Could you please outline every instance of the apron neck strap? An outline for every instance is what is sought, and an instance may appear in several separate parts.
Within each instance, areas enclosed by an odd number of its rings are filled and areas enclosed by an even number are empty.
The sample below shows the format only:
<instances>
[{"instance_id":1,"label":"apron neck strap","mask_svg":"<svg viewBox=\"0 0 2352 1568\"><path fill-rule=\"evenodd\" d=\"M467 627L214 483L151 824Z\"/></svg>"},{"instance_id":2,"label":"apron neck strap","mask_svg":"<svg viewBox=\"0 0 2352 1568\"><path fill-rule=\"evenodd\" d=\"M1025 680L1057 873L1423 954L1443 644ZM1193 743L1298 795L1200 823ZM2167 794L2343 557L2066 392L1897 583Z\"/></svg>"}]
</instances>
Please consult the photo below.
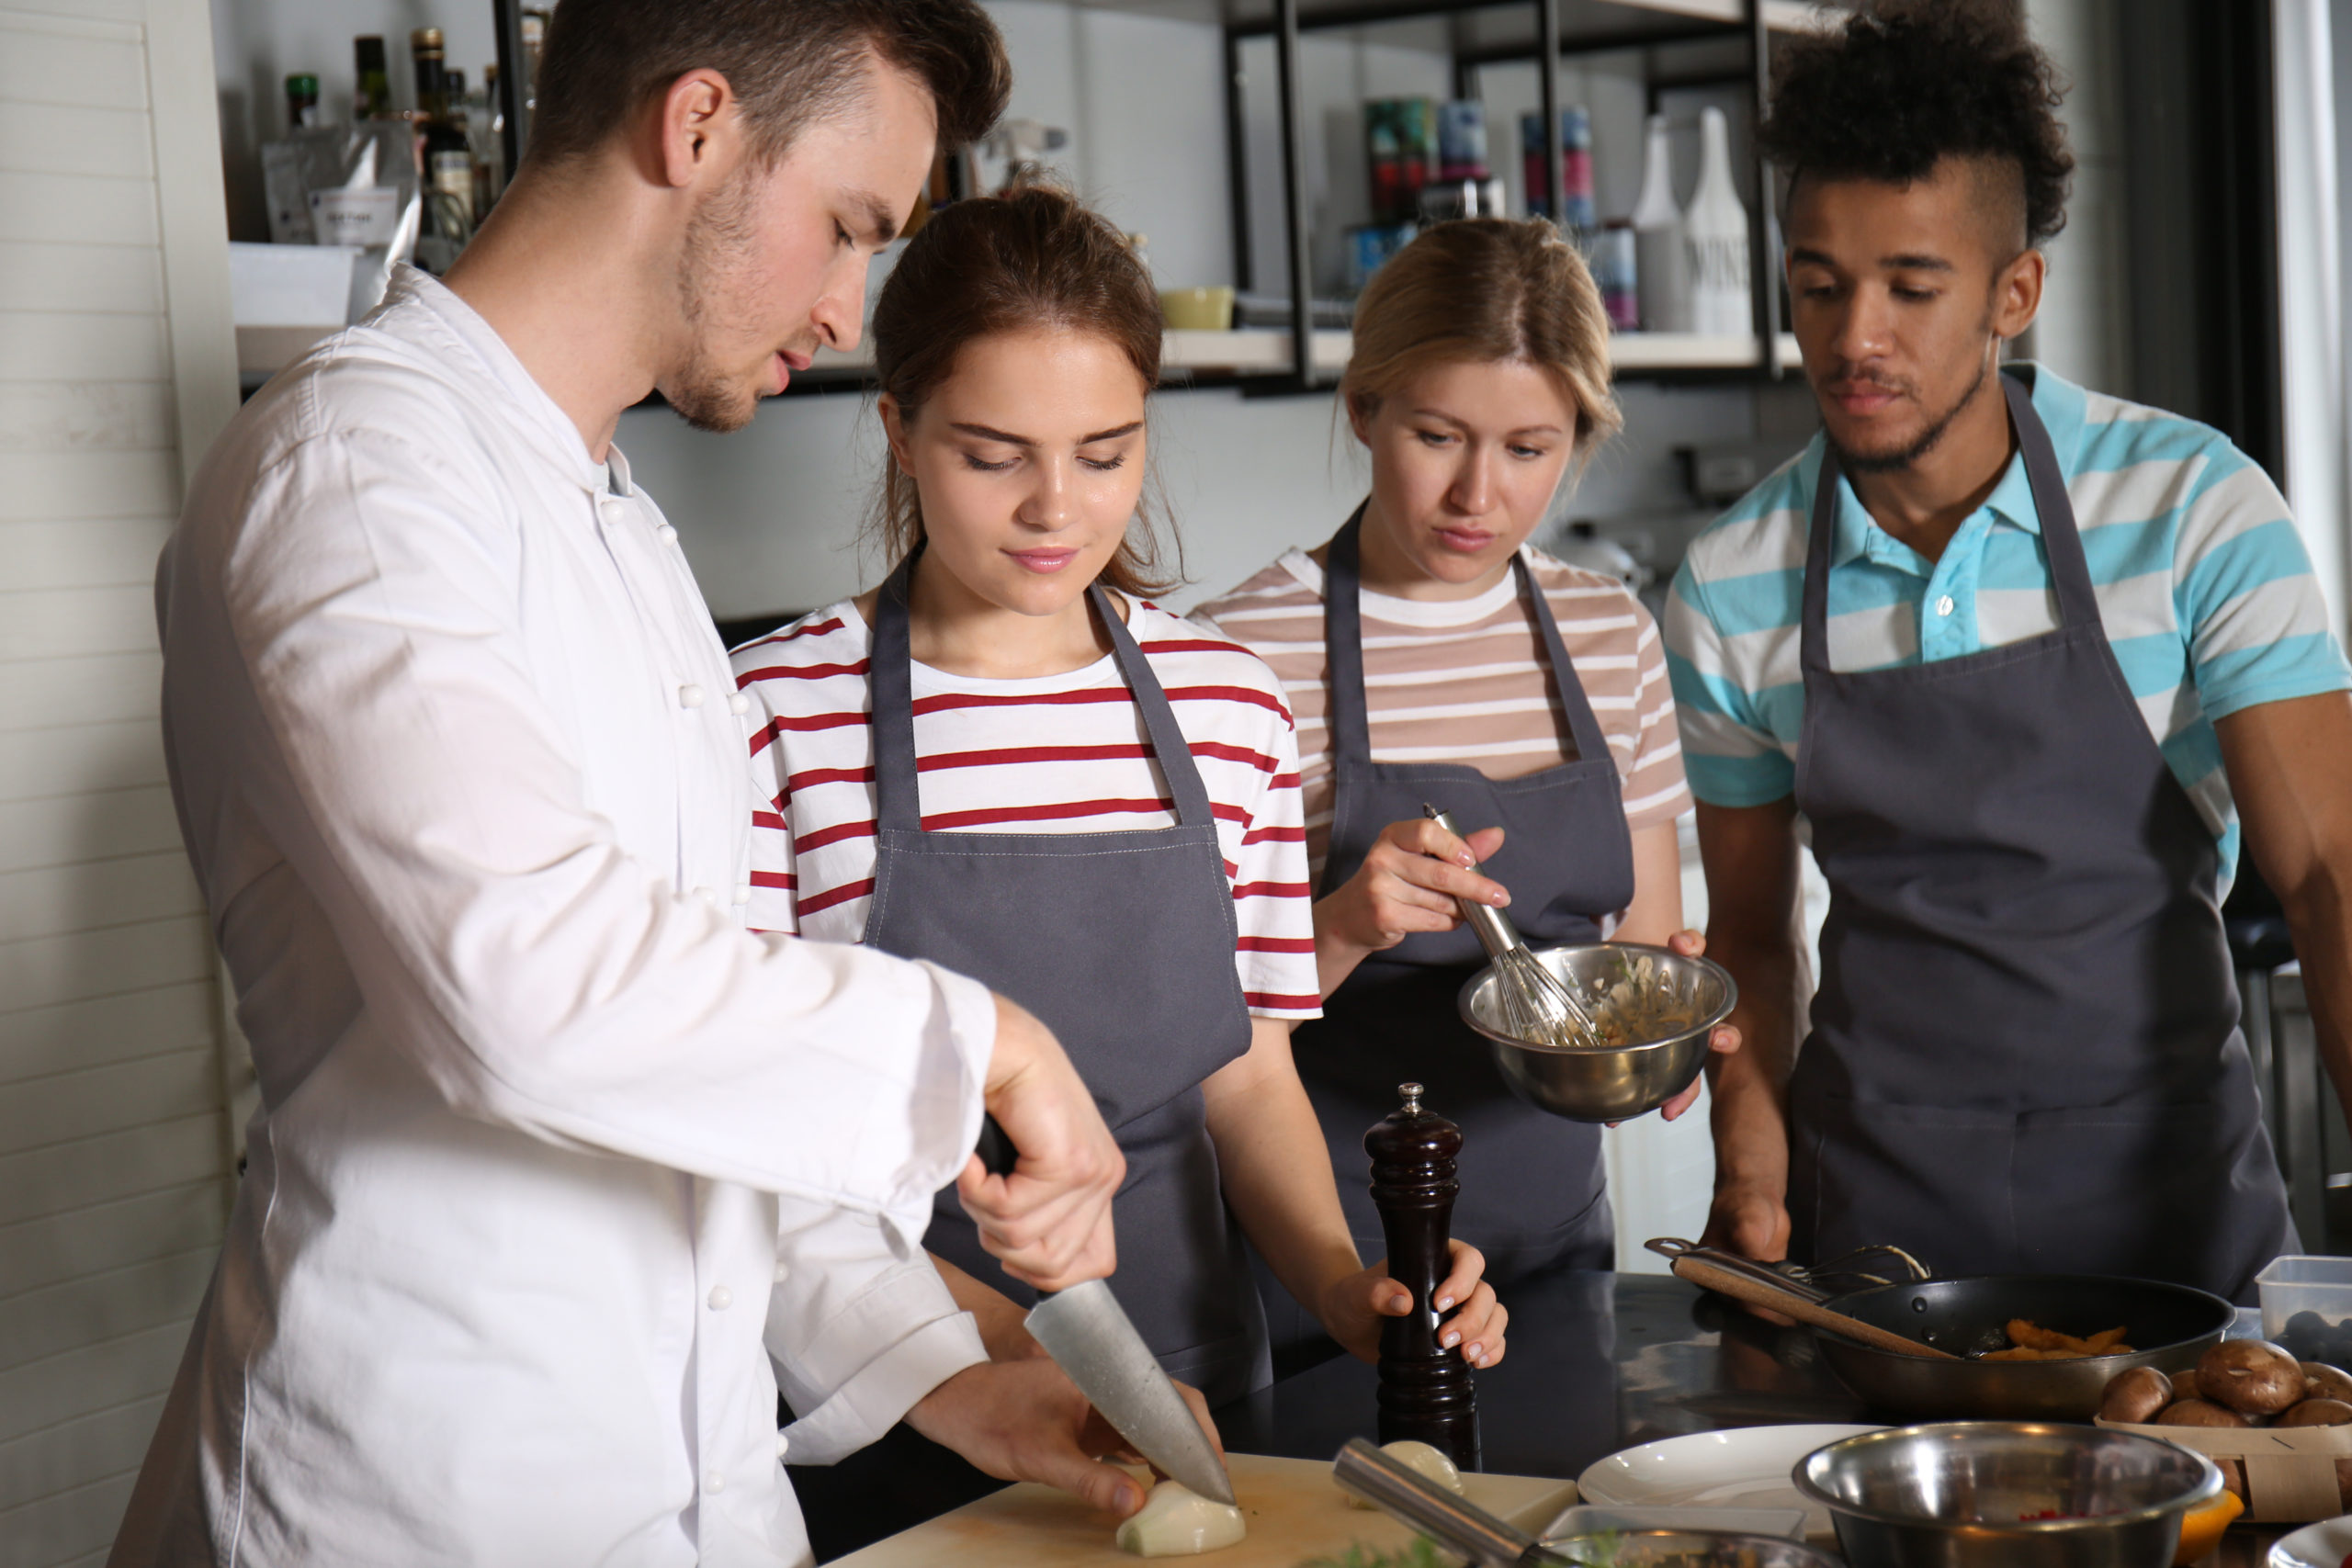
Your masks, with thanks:
<instances>
[{"instance_id":1,"label":"apron neck strap","mask_svg":"<svg viewBox=\"0 0 2352 1568\"><path fill-rule=\"evenodd\" d=\"M877 595L869 673L877 824L883 829L922 832L917 758L914 740L909 605L918 549L893 572ZM1213 808L1190 748L1167 697L1133 636L1099 583L1089 585L1088 596L1111 643L1114 660L1140 711L1152 750L1170 792L1179 825L1189 828L1213 824Z\"/></svg>"},{"instance_id":2,"label":"apron neck strap","mask_svg":"<svg viewBox=\"0 0 2352 1568\"><path fill-rule=\"evenodd\" d=\"M2041 530L2062 627L2100 625L2096 596L2064 479L2046 428L2022 379L2002 372L1999 379ZM1826 633L1828 579L1835 536L1840 468L1835 447L1826 438L1809 527L1801 620L1801 667L1823 674L1830 672Z\"/></svg>"},{"instance_id":3,"label":"apron neck strap","mask_svg":"<svg viewBox=\"0 0 2352 1568\"><path fill-rule=\"evenodd\" d=\"M1369 728L1362 641L1360 545L1361 525L1366 504L1361 504L1329 543L1325 569L1326 650L1331 741L1335 762L1370 764ZM1608 759L1607 742L1575 671L1555 620L1523 558L1514 551L1511 563L1521 599L1536 627L1579 761Z\"/></svg>"}]
</instances>

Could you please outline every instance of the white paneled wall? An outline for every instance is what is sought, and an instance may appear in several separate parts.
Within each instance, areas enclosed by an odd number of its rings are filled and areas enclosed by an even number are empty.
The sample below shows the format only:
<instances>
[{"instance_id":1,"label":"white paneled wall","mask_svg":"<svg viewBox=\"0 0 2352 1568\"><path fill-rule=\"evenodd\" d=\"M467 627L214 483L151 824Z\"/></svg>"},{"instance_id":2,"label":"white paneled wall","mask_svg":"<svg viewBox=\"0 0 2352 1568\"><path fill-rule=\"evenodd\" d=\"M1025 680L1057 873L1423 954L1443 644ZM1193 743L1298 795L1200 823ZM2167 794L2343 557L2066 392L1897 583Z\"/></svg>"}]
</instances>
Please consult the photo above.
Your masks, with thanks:
<instances>
[{"instance_id":1,"label":"white paneled wall","mask_svg":"<svg viewBox=\"0 0 2352 1568\"><path fill-rule=\"evenodd\" d=\"M155 557L179 503L182 448L205 443L235 406L208 20L202 0L0 0L0 1568L98 1562L110 1540L211 1266L224 1215L226 1158L213 956L166 787L155 716L159 665L150 590Z\"/></svg>"}]
</instances>

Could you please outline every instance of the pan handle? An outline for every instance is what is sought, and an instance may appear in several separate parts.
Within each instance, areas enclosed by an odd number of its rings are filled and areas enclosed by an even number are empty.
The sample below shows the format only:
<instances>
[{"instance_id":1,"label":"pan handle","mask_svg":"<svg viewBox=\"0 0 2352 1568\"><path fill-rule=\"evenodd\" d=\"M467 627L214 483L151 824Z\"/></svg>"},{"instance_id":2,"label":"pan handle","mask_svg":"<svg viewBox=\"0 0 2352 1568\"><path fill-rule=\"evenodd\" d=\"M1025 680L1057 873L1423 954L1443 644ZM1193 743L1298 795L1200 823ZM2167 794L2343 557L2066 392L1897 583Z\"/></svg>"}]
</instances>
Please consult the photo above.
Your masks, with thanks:
<instances>
[{"instance_id":1,"label":"pan handle","mask_svg":"<svg viewBox=\"0 0 2352 1568\"><path fill-rule=\"evenodd\" d=\"M1719 1248L1705 1247L1678 1238L1654 1238L1644 1244L1648 1250L1673 1260L1685 1258L1755 1280L1774 1290L1798 1296L1815 1303L1827 1300L1832 1293L1799 1277Z\"/></svg>"},{"instance_id":2,"label":"pan handle","mask_svg":"<svg viewBox=\"0 0 2352 1568\"><path fill-rule=\"evenodd\" d=\"M1341 1489L1390 1515L1445 1547L1466 1556L1478 1568L1533 1568L1540 1564L1563 1564L1563 1559L1542 1550L1535 1538L1415 1472L1360 1437L1350 1439L1334 1460L1334 1477Z\"/></svg>"}]
</instances>

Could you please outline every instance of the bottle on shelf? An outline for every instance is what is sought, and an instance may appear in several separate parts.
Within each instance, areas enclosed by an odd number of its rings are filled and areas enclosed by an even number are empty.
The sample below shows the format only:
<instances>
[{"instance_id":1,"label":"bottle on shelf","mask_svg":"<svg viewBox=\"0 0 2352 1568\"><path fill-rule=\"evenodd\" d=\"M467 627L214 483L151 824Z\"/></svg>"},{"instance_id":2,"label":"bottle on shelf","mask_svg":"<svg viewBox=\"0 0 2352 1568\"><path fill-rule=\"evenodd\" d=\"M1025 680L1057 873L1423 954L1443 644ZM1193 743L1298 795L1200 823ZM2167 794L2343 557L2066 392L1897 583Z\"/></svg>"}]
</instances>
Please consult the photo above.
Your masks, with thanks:
<instances>
[{"instance_id":1,"label":"bottle on shelf","mask_svg":"<svg viewBox=\"0 0 2352 1568\"><path fill-rule=\"evenodd\" d=\"M1591 270L1612 331L1631 331L1639 328L1638 253L1634 230L1629 218L1612 219L1594 235L1590 261Z\"/></svg>"},{"instance_id":2,"label":"bottle on shelf","mask_svg":"<svg viewBox=\"0 0 2352 1568\"><path fill-rule=\"evenodd\" d=\"M317 127L320 122L318 78L314 73L290 73L285 80L288 106L288 134Z\"/></svg>"},{"instance_id":3,"label":"bottle on shelf","mask_svg":"<svg viewBox=\"0 0 2352 1568\"><path fill-rule=\"evenodd\" d=\"M426 208L417 249L418 264L435 274L446 269L472 234L474 178L472 148L452 112L442 29L429 27L416 29L410 37L416 85L418 163L423 176Z\"/></svg>"},{"instance_id":4,"label":"bottle on shelf","mask_svg":"<svg viewBox=\"0 0 2352 1568\"><path fill-rule=\"evenodd\" d=\"M1726 117L1720 108L1709 107L1701 113L1702 160L1699 182L1683 220L1691 276L1692 331L1705 334L1747 336L1756 331L1750 280L1750 237L1747 214L1737 195L1731 170Z\"/></svg>"},{"instance_id":5,"label":"bottle on shelf","mask_svg":"<svg viewBox=\"0 0 2352 1568\"><path fill-rule=\"evenodd\" d=\"M392 110L385 39L379 35L362 35L355 38L356 88L354 108L354 121L388 116Z\"/></svg>"},{"instance_id":6,"label":"bottle on shelf","mask_svg":"<svg viewBox=\"0 0 2352 1568\"><path fill-rule=\"evenodd\" d=\"M1565 106L1560 108L1563 154L1561 185L1564 209L1559 226L1566 232L1578 235L1599 228L1594 195L1591 122L1589 111L1583 106ZM1546 147L1541 113L1522 115L1521 124L1527 211L1532 216L1549 216L1549 198L1544 172Z\"/></svg>"},{"instance_id":7,"label":"bottle on shelf","mask_svg":"<svg viewBox=\"0 0 2352 1568\"><path fill-rule=\"evenodd\" d=\"M1643 189L1632 218L1635 242L1638 298L1644 329L1653 332L1692 332L1692 284L1683 214L1673 196L1669 126L1665 115L1652 115L1647 123Z\"/></svg>"}]
</instances>

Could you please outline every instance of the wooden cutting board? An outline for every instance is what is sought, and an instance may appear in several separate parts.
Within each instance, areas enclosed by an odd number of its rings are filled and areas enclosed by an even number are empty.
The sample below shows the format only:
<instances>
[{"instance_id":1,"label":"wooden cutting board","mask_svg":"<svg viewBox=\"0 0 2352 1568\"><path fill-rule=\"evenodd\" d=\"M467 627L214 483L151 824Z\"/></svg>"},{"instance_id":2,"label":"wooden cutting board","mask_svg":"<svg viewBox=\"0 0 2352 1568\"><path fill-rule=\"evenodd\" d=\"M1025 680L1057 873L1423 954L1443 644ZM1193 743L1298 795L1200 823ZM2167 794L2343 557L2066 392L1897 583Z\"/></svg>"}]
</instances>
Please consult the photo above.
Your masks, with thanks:
<instances>
[{"instance_id":1,"label":"wooden cutting board","mask_svg":"<svg viewBox=\"0 0 2352 1568\"><path fill-rule=\"evenodd\" d=\"M1019 1483L836 1561L838 1568L1132 1568L1145 1562L1116 1548L1112 1517L1089 1508L1072 1495L1035 1483ZM1291 1568L1314 1558L1343 1551L1352 1541L1385 1551L1408 1545L1414 1532L1383 1514L1350 1506L1332 1480L1330 1462L1237 1453L1228 1456L1228 1468L1250 1531L1242 1543L1200 1558L1148 1561L1199 1562L1218 1568ZM1538 1529L1575 1499L1571 1481L1470 1473L1464 1478L1468 1499L1528 1529Z\"/></svg>"}]
</instances>

